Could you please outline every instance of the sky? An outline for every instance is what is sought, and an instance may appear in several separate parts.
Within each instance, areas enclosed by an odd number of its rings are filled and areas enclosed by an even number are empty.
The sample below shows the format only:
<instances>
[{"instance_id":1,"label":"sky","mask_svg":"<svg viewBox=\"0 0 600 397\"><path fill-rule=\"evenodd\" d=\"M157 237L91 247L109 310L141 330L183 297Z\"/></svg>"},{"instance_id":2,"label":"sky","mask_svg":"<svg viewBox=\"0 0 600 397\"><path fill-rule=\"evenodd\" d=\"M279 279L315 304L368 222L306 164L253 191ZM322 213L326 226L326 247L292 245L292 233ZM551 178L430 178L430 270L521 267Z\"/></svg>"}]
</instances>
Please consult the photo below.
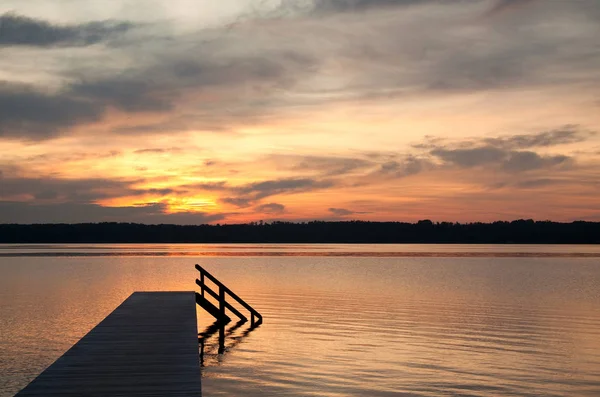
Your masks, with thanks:
<instances>
[{"instance_id":1,"label":"sky","mask_svg":"<svg viewBox=\"0 0 600 397\"><path fill-rule=\"evenodd\" d=\"M525 218L560 221L600 221L600 6L599 0L124 0L3 0L0 4L0 223L62 223L111 221L182 224L330 220L489 222Z\"/></svg>"}]
</instances>

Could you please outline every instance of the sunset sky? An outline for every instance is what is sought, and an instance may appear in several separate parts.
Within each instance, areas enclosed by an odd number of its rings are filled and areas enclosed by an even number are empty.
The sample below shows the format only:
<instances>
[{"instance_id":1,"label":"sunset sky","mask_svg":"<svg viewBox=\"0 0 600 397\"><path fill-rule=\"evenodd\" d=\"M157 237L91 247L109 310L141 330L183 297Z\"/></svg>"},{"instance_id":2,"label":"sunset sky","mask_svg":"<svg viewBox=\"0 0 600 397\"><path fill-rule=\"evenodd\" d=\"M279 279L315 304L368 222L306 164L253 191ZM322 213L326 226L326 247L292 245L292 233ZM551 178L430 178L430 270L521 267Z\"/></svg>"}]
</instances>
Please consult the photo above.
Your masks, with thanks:
<instances>
[{"instance_id":1,"label":"sunset sky","mask_svg":"<svg viewBox=\"0 0 600 397\"><path fill-rule=\"evenodd\" d=\"M109 221L186 224L286 220L382 220L487 221L526 218L561 221L600 220L600 80L600 1L592 0L15 0L0 2L0 223L90 222Z\"/></svg>"}]
</instances>

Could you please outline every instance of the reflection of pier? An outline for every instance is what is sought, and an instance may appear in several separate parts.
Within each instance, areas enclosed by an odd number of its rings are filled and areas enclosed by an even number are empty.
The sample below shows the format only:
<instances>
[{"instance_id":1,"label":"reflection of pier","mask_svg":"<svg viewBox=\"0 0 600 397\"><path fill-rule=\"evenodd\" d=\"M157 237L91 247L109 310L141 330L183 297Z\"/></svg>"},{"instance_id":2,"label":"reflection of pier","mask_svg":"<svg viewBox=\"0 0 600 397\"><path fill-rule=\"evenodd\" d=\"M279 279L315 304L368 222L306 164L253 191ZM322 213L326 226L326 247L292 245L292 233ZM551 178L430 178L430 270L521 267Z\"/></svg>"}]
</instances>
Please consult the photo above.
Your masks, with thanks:
<instances>
[{"instance_id":1,"label":"reflection of pier","mask_svg":"<svg viewBox=\"0 0 600 397\"><path fill-rule=\"evenodd\" d=\"M203 368L205 365L205 355L209 354L213 356L216 349L217 354L221 355L235 348L247 336L259 326L259 325L250 326L241 332L237 332L245 325L246 321L239 321L228 328L226 324L216 321L207 327L203 332L199 333L198 337L200 357L200 364ZM216 334L219 338L213 338Z\"/></svg>"}]
</instances>

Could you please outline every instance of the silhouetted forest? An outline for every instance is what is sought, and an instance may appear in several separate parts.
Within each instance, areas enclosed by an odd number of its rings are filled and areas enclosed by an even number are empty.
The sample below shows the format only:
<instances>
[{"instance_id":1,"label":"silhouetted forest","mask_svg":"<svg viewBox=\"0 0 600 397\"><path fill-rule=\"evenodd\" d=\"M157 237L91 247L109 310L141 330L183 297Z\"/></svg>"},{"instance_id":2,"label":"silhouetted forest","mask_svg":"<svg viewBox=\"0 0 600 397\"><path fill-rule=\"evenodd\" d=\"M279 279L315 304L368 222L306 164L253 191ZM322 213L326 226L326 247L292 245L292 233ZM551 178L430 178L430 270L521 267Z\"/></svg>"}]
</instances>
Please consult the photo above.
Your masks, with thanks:
<instances>
[{"instance_id":1,"label":"silhouetted forest","mask_svg":"<svg viewBox=\"0 0 600 397\"><path fill-rule=\"evenodd\" d=\"M600 222L583 222L561 223L546 221L518 220L510 222L476 223L453 223L443 222L435 223L429 220L423 220L416 223L387 222L344 221L336 222L316 221L300 223L282 222L218 225L196 225L192 226L164 224L152 225L129 223L42 224L27 225L17 224L0 224L0 243L491 243L499 243L596 244L600 243Z\"/></svg>"}]
</instances>

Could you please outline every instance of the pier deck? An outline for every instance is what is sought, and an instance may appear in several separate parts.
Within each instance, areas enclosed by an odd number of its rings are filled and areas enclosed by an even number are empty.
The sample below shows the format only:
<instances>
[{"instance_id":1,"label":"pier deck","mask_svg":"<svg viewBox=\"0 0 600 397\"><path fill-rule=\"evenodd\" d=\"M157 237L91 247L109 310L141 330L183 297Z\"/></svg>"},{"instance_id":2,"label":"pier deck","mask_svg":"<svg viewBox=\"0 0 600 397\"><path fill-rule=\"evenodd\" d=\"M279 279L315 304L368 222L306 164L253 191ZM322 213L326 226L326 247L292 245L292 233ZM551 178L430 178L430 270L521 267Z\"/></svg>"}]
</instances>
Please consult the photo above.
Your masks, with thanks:
<instances>
[{"instance_id":1,"label":"pier deck","mask_svg":"<svg viewBox=\"0 0 600 397\"><path fill-rule=\"evenodd\" d=\"M20 392L16 396L21 397L32 396L201 396L201 383L195 296L194 292L135 292L101 322Z\"/></svg>"}]
</instances>

